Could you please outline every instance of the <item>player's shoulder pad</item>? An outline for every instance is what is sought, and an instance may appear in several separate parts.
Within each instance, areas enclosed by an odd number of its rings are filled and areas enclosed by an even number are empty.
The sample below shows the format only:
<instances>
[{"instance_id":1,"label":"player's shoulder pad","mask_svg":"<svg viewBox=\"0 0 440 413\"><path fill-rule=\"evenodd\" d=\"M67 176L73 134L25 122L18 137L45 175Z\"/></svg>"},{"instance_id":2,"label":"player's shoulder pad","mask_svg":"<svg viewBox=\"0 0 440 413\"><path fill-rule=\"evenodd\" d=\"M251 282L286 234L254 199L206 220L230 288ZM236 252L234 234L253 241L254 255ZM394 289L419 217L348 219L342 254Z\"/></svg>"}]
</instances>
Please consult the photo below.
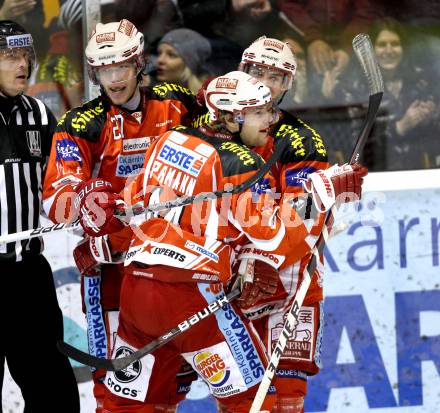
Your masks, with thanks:
<instances>
[{"instance_id":1,"label":"player's shoulder pad","mask_svg":"<svg viewBox=\"0 0 440 413\"><path fill-rule=\"evenodd\" d=\"M327 150L323 139L317 131L302 120L286 112L283 112L283 117L278 123L272 133L275 145L283 145L285 148L281 157L281 162L284 164L309 160L324 162L328 162Z\"/></svg>"},{"instance_id":2,"label":"player's shoulder pad","mask_svg":"<svg viewBox=\"0 0 440 413\"><path fill-rule=\"evenodd\" d=\"M210 115L209 111L205 110L207 111L199 111L193 118L191 122L191 126L195 128L205 125L209 124L211 121Z\"/></svg>"},{"instance_id":3,"label":"player's shoulder pad","mask_svg":"<svg viewBox=\"0 0 440 413\"><path fill-rule=\"evenodd\" d=\"M227 140L216 137L208 136L199 130L191 127L179 126L171 129L200 138L215 148L218 154L222 165L223 176L228 177L258 170L264 165L264 160L256 153L246 146L240 143Z\"/></svg>"},{"instance_id":4,"label":"player's shoulder pad","mask_svg":"<svg viewBox=\"0 0 440 413\"><path fill-rule=\"evenodd\" d=\"M69 134L94 142L98 140L104 127L104 124L106 120L106 115L109 109L108 103L104 100L102 96L96 98L85 103L81 106L72 109L64 114L60 119L57 125L56 132L66 132Z\"/></svg>"},{"instance_id":5,"label":"player's shoulder pad","mask_svg":"<svg viewBox=\"0 0 440 413\"><path fill-rule=\"evenodd\" d=\"M150 99L161 100L177 100L183 102L186 107L193 107L196 103L195 97L193 93L188 89L180 85L173 83L163 82L150 87L150 93L148 93Z\"/></svg>"}]
</instances>

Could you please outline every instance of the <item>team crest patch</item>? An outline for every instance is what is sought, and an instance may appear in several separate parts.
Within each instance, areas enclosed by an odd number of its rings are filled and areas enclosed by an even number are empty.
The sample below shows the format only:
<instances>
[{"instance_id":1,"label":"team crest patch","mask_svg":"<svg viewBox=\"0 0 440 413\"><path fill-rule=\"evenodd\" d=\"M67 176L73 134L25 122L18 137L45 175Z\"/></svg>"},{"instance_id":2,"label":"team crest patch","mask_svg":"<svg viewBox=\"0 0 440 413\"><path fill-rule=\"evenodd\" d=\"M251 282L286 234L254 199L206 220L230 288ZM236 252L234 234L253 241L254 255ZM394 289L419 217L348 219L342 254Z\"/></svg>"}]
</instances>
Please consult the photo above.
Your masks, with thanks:
<instances>
[{"instance_id":1,"label":"team crest patch","mask_svg":"<svg viewBox=\"0 0 440 413\"><path fill-rule=\"evenodd\" d=\"M108 371L105 378L105 384L109 391L117 396L133 400L144 401L146 397L155 360L153 355L149 354L134 362L126 368L122 370L113 372ZM114 357L118 358L130 355L138 349L133 347L117 336L115 343Z\"/></svg>"},{"instance_id":2,"label":"team crest patch","mask_svg":"<svg viewBox=\"0 0 440 413\"><path fill-rule=\"evenodd\" d=\"M138 378L141 373L142 367L140 361L136 361L130 365L126 368L122 370L115 372L115 376L118 380L120 382L124 383L128 383L133 381ZM115 358L119 358L129 356L135 352L130 348L123 346L116 350Z\"/></svg>"},{"instance_id":3,"label":"team crest patch","mask_svg":"<svg viewBox=\"0 0 440 413\"><path fill-rule=\"evenodd\" d=\"M27 132L26 130L26 135L27 143L30 153L32 156L41 157L42 154L41 149L41 138L40 131L36 130L28 130Z\"/></svg>"}]
</instances>

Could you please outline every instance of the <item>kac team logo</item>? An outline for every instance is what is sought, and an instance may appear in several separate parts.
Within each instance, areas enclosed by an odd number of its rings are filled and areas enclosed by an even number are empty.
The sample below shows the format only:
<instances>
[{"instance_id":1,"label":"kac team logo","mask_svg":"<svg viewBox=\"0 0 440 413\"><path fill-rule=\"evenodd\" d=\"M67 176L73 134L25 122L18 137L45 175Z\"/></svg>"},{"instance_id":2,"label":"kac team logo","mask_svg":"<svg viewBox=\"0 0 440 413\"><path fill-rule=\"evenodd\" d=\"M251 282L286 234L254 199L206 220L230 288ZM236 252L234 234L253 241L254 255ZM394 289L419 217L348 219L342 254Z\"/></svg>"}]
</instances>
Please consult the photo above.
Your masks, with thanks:
<instances>
[{"instance_id":1,"label":"kac team logo","mask_svg":"<svg viewBox=\"0 0 440 413\"><path fill-rule=\"evenodd\" d=\"M137 379L141 373L142 367L140 361L136 361L124 369L119 371L115 371L114 375L118 381L124 383L128 383L133 381ZM116 352L115 358L119 358L128 356L134 353L134 351L128 347L122 346L117 349Z\"/></svg>"},{"instance_id":2,"label":"kac team logo","mask_svg":"<svg viewBox=\"0 0 440 413\"><path fill-rule=\"evenodd\" d=\"M206 351L197 353L194 357L194 364L198 372L209 382L211 386L216 387L220 387L224 385L228 380L230 376L230 370L226 368L226 364L219 354Z\"/></svg>"},{"instance_id":3,"label":"kac team logo","mask_svg":"<svg viewBox=\"0 0 440 413\"><path fill-rule=\"evenodd\" d=\"M62 160L67 161L77 161L82 165L82 159L80 155L79 147L74 141L67 139L61 139L56 142L56 161Z\"/></svg>"},{"instance_id":4,"label":"kac team logo","mask_svg":"<svg viewBox=\"0 0 440 413\"><path fill-rule=\"evenodd\" d=\"M310 166L302 168L289 170L285 172L286 184L288 186L299 187L303 188L304 184L308 179L309 174L310 174L316 171L316 168Z\"/></svg>"}]
</instances>

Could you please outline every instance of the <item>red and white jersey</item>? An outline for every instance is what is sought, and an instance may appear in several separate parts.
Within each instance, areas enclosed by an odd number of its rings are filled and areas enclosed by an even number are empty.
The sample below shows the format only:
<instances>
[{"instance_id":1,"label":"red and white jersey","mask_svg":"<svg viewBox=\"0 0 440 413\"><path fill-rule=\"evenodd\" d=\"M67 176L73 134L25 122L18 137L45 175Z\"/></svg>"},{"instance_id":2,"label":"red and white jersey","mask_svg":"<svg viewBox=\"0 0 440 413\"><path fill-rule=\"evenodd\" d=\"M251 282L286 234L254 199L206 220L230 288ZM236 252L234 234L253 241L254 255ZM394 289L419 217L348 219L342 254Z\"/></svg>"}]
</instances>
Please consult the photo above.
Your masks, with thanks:
<instances>
[{"instance_id":1,"label":"red and white jersey","mask_svg":"<svg viewBox=\"0 0 440 413\"><path fill-rule=\"evenodd\" d=\"M272 155L275 145L279 144L278 140L289 140L289 144L283 153L281 162L277 162L272 169L272 173L275 177L278 189L284 197L306 199L307 195L304 190L303 182L307 180L308 175L320 169L325 169L329 167L326 148L322 139L318 133L303 121L288 113L283 111L281 119L273 128L271 132L271 138L265 146L253 149L266 160ZM284 261L279 267L281 282L275 295L246 310L246 315L250 318L257 318L271 311L289 308L297 288L302 280L304 271L311 258L310 251L298 260L292 255L288 255ZM306 208L310 209L312 205L304 205L302 216L308 232L307 240L311 248L315 244L322 230L326 214L307 215ZM323 257L321 257L305 299L304 304L312 303L323 299L322 279L324 267ZM260 254L259 249L252 245L248 245L239 252L244 256L248 254ZM271 264L278 266L277 262ZM271 258L266 256L267 261Z\"/></svg>"},{"instance_id":2,"label":"red and white jersey","mask_svg":"<svg viewBox=\"0 0 440 413\"><path fill-rule=\"evenodd\" d=\"M173 237L166 233L166 223L159 229L151 220L142 223L135 231L135 236L127 255L127 264L138 262L149 265L165 265L187 269L191 268L185 265L198 260L204 260L211 264L218 259L193 247L194 239L189 246L184 233L190 233L202 238L195 243L205 249L207 245L202 240L208 240L208 243L219 241L233 247L250 242L262 250L274 251L282 257L288 251L298 259L310 249L305 239L308 233L298 216L295 227L286 226L278 214L279 209L273 198L274 181L271 174L267 174L254 185L241 193L231 195L182 207L173 208L159 215L172 225ZM145 207L180 197L221 190L238 186L257 173L264 163L259 155L240 143L207 135L196 129L179 127L162 135L149 149L146 156L145 170L143 175L139 175L131 188L131 196L135 203L142 197ZM230 260L219 260L221 266L211 273L220 277L220 281L228 282L230 274ZM214 249L209 252L219 256L218 251ZM196 272L205 270L199 266ZM185 232L179 234L178 228Z\"/></svg>"},{"instance_id":3,"label":"red and white jersey","mask_svg":"<svg viewBox=\"0 0 440 413\"><path fill-rule=\"evenodd\" d=\"M66 113L60 120L54 135L50 157L44 183L43 206L50 219L56 222L67 221L71 212L71 204L68 200L74 196L73 188L78 182L97 177L110 181L116 191L122 190L128 178L136 176L143 167L146 149L157 137L173 126L189 123L191 113L196 107L194 98L190 91L180 86L164 83L154 87L141 89L141 110L132 114L112 104L107 98L101 96L84 104Z\"/></svg>"},{"instance_id":4,"label":"red and white jersey","mask_svg":"<svg viewBox=\"0 0 440 413\"><path fill-rule=\"evenodd\" d=\"M128 179L133 178L142 170L145 158L146 149L157 137L173 126L189 123L193 111L197 109L194 97L189 90L176 85L165 83L151 88L141 88L141 111L131 114L117 106L112 105L107 98L101 96L85 104L66 113L58 123L54 136L43 189L43 206L50 219L55 222L66 222L74 213L72 206L75 195L74 188L79 182L98 177L111 182L115 191L122 191ZM119 305L120 285L123 274L123 265L101 265L102 280L101 303L105 309L117 309ZM132 236L129 226L123 230L109 236L112 251L125 251Z\"/></svg>"}]
</instances>

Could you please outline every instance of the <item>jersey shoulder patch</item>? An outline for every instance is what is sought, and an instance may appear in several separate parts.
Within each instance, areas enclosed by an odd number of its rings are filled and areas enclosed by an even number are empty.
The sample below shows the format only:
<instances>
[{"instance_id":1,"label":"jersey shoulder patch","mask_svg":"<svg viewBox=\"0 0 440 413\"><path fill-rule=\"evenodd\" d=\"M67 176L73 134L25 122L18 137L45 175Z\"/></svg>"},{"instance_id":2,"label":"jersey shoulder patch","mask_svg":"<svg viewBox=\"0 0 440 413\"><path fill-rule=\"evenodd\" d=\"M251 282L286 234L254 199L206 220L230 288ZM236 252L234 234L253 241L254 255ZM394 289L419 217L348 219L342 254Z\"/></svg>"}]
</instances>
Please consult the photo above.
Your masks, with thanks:
<instances>
[{"instance_id":1,"label":"jersey shoulder patch","mask_svg":"<svg viewBox=\"0 0 440 413\"><path fill-rule=\"evenodd\" d=\"M283 112L283 117L278 123L272 133L275 145L281 144L286 145L286 149L284 150L280 161L284 164L309 160L313 160L323 162L327 162L328 159L326 147L324 141L318 132L299 118L285 112Z\"/></svg>"},{"instance_id":2,"label":"jersey shoulder patch","mask_svg":"<svg viewBox=\"0 0 440 413\"><path fill-rule=\"evenodd\" d=\"M163 82L155 85L150 88L146 88L147 90L150 89L149 97L150 99L165 100L171 99L172 100L177 100L185 102L188 101L195 102L195 97L192 92L188 89L180 85L173 83Z\"/></svg>"},{"instance_id":3,"label":"jersey shoulder patch","mask_svg":"<svg viewBox=\"0 0 440 413\"><path fill-rule=\"evenodd\" d=\"M204 111L200 113L197 113L193 118L191 124L192 127L197 128L200 126L203 126L208 124L212 121L211 120L209 111Z\"/></svg>"},{"instance_id":4,"label":"jersey shoulder patch","mask_svg":"<svg viewBox=\"0 0 440 413\"><path fill-rule=\"evenodd\" d=\"M92 142L96 142L99 138L104 126L106 119L106 115L109 109L109 105L104 100L101 96L85 103L81 106L72 109L64 114L59 121L57 125L56 132L61 132L65 131L69 134L85 139Z\"/></svg>"}]
</instances>

